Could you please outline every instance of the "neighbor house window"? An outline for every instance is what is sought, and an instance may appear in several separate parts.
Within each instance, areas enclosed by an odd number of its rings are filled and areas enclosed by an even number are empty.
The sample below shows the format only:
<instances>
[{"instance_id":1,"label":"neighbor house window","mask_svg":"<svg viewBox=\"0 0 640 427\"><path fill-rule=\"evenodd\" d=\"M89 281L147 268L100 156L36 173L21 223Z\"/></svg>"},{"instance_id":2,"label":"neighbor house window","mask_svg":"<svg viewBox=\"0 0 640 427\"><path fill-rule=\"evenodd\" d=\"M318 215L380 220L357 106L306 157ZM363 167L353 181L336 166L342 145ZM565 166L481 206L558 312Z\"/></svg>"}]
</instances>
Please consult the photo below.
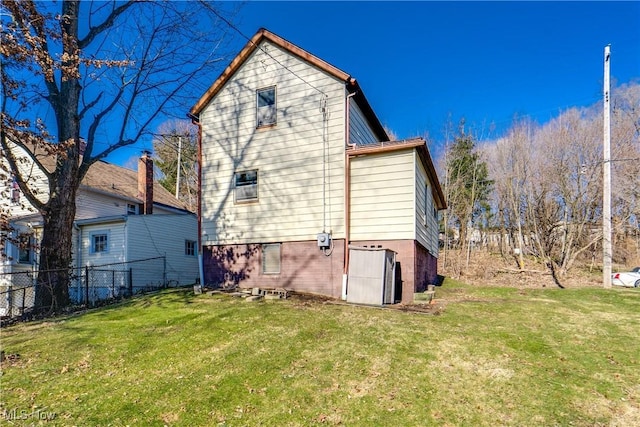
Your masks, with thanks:
<instances>
[{"instance_id":1,"label":"neighbor house window","mask_svg":"<svg viewBox=\"0 0 640 427\"><path fill-rule=\"evenodd\" d=\"M256 103L257 101L257 127L266 126L276 124L276 86L266 88L257 90Z\"/></svg>"},{"instance_id":2,"label":"neighbor house window","mask_svg":"<svg viewBox=\"0 0 640 427\"><path fill-rule=\"evenodd\" d=\"M134 204L127 204L127 214L130 215L137 215L138 213L138 205Z\"/></svg>"},{"instance_id":3,"label":"neighbor house window","mask_svg":"<svg viewBox=\"0 0 640 427\"><path fill-rule=\"evenodd\" d=\"M18 238L18 249L19 247L18 256L18 262L24 264L30 264L33 262L32 251L32 240L30 234L20 234Z\"/></svg>"},{"instance_id":4,"label":"neighbor house window","mask_svg":"<svg viewBox=\"0 0 640 427\"><path fill-rule=\"evenodd\" d=\"M91 253L97 253L108 252L108 237L109 237L107 232L102 232L91 234Z\"/></svg>"},{"instance_id":5,"label":"neighbor house window","mask_svg":"<svg viewBox=\"0 0 640 427\"><path fill-rule=\"evenodd\" d=\"M196 242L194 241L189 240L185 240L185 255L190 256L195 256L196 254Z\"/></svg>"},{"instance_id":6,"label":"neighbor house window","mask_svg":"<svg viewBox=\"0 0 640 427\"><path fill-rule=\"evenodd\" d=\"M236 172L234 177L235 187L235 201L238 202L258 200L258 170L249 170L251 171Z\"/></svg>"},{"instance_id":7,"label":"neighbor house window","mask_svg":"<svg viewBox=\"0 0 640 427\"><path fill-rule=\"evenodd\" d=\"M276 244L266 244L262 245L262 270L263 274L280 274L281 258L281 243Z\"/></svg>"}]
</instances>

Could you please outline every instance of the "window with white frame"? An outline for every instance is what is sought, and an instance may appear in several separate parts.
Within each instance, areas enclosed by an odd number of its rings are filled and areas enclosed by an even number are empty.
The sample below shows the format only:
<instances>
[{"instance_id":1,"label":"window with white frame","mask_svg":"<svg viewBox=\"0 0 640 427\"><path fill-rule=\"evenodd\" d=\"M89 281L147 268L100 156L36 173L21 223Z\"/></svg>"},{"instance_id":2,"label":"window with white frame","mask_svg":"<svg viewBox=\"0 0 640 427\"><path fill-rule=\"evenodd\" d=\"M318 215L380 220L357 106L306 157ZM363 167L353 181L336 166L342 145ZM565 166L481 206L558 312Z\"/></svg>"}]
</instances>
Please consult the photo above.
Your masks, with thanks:
<instances>
[{"instance_id":1,"label":"window with white frame","mask_svg":"<svg viewBox=\"0 0 640 427\"><path fill-rule=\"evenodd\" d=\"M109 232L97 232L90 235L91 243L91 253L104 253L108 252L108 244Z\"/></svg>"},{"instance_id":2,"label":"window with white frame","mask_svg":"<svg viewBox=\"0 0 640 427\"><path fill-rule=\"evenodd\" d=\"M130 215L137 215L138 213L138 205L136 204L127 203L127 214Z\"/></svg>"},{"instance_id":3,"label":"window with white frame","mask_svg":"<svg viewBox=\"0 0 640 427\"><path fill-rule=\"evenodd\" d=\"M276 124L277 119L276 106L276 87L274 86L256 90L256 103L257 107L256 112L257 127L267 126Z\"/></svg>"},{"instance_id":4,"label":"window with white frame","mask_svg":"<svg viewBox=\"0 0 640 427\"><path fill-rule=\"evenodd\" d=\"M196 254L196 242L191 240L185 240L185 255L190 256L195 256Z\"/></svg>"},{"instance_id":5,"label":"window with white frame","mask_svg":"<svg viewBox=\"0 0 640 427\"><path fill-rule=\"evenodd\" d=\"M262 270L263 274L279 274L281 266L281 246L280 242L275 244L266 244L262 245Z\"/></svg>"},{"instance_id":6,"label":"window with white frame","mask_svg":"<svg viewBox=\"0 0 640 427\"><path fill-rule=\"evenodd\" d=\"M234 192L235 202L242 202L258 200L258 170L248 170L250 171L235 172L234 179L235 187Z\"/></svg>"}]
</instances>

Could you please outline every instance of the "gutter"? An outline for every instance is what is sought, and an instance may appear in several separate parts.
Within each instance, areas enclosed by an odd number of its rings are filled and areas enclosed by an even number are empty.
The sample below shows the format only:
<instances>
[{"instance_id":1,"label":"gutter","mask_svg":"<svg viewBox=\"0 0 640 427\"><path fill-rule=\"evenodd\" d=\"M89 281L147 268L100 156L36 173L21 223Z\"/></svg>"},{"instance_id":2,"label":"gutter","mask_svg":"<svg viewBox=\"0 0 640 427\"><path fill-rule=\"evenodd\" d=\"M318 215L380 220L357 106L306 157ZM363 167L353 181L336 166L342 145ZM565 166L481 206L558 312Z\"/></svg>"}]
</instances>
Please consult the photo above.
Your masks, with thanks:
<instances>
[{"instance_id":1,"label":"gutter","mask_svg":"<svg viewBox=\"0 0 640 427\"><path fill-rule=\"evenodd\" d=\"M115 223L120 222L126 222L128 217L127 215L120 215L116 216L112 216L92 218L73 221L75 222L73 223L79 226L99 224Z\"/></svg>"}]
</instances>

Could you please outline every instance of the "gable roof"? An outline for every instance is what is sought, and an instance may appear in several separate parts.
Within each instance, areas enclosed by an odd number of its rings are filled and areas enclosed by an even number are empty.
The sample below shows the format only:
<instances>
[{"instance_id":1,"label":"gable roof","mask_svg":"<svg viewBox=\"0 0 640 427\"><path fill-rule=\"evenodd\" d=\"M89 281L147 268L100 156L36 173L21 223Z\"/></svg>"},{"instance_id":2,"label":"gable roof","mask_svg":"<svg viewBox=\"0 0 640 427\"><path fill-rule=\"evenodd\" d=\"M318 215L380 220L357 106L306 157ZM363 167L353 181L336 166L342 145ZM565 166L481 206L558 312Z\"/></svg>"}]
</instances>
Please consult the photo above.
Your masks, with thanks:
<instances>
[{"instance_id":1,"label":"gable roof","mask_svg":"<svg viewBox=\"0 0 640 427\"><path fill-rule=\"evenodd\" d=\"M354 146L347 149L347 154L351 157L368 154L378 154L408 149L416 149L422 162L423 166L432 185L432 193L439 211L447 208L446 199L443 192L425 140L419 137L404 140L390 141Z\"/></svg>"},{"instance_id":2,"label":"gable roof","mask_svg":"<svg viewBox=\"0 0 640 427\"><path fill-rule=\"evenodd\" d=\"M138 172L100 160L91 165L81 183L81 187L98 192L105 193L119 197L138 203L144 203L138 191ZM188 211L187 205L175 198L175 196L154 179L153 190L153 194L154 204L158 204L177 209Z\"/></svg>"},{"instance_id":3,"label":"gable roof","mask_svg":"<svg viewBox=\"0 0 640 427\"><path fill-rule=\"evenodd\" d=\"M387 133L372 109L357 81L347 73L264 28L260 28L211 86L190 110L190 114L195 116L199 115L209 103L259 46L261 42L268 41L289 53L303 60L340 81L344 82L347 89L350 93L356 93L354 99L367 119L380 140L389 140Z\"/></svg>"},{"instance_id":4,"label":"gable roof","mask_svg":"<svg viewBox=\"0 0 640 427\"><path fill-rule=\"evenodd\" d=\"M122 198L134 203L144 203L142 196L138 191L138 172L134 170L115 165L99 159L91 165L81 182L80 188ZM187 204L180 201L169 191L154 179L153 188L154 204L185 211L190 212ZM56 156L47 153L41 147L19 146L14 143L12 150L31 151L45 170L52 174L56 167Z\"/></svg>"}]
</instances>

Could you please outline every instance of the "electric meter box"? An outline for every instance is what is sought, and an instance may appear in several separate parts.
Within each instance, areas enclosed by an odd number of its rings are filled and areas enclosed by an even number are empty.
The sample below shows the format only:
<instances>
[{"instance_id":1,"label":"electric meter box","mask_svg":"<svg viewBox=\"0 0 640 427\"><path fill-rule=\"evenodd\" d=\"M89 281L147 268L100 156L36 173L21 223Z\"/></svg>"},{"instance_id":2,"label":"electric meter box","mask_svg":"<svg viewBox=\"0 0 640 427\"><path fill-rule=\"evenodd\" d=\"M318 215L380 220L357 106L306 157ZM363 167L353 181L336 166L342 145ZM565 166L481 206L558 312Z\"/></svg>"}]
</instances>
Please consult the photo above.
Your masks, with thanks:
<instances>
[{"instance_id":1,"label":"electric meter box","mask_svg":"<svg viewBox=\"0 0 640 427\"><path fill-rule=\"evenodd\" d=\"M317 236L317 244L319 248L323 249L330 248L331 244L331 237L329 233L319 233Z\"/></svg>"}]
</instances>

